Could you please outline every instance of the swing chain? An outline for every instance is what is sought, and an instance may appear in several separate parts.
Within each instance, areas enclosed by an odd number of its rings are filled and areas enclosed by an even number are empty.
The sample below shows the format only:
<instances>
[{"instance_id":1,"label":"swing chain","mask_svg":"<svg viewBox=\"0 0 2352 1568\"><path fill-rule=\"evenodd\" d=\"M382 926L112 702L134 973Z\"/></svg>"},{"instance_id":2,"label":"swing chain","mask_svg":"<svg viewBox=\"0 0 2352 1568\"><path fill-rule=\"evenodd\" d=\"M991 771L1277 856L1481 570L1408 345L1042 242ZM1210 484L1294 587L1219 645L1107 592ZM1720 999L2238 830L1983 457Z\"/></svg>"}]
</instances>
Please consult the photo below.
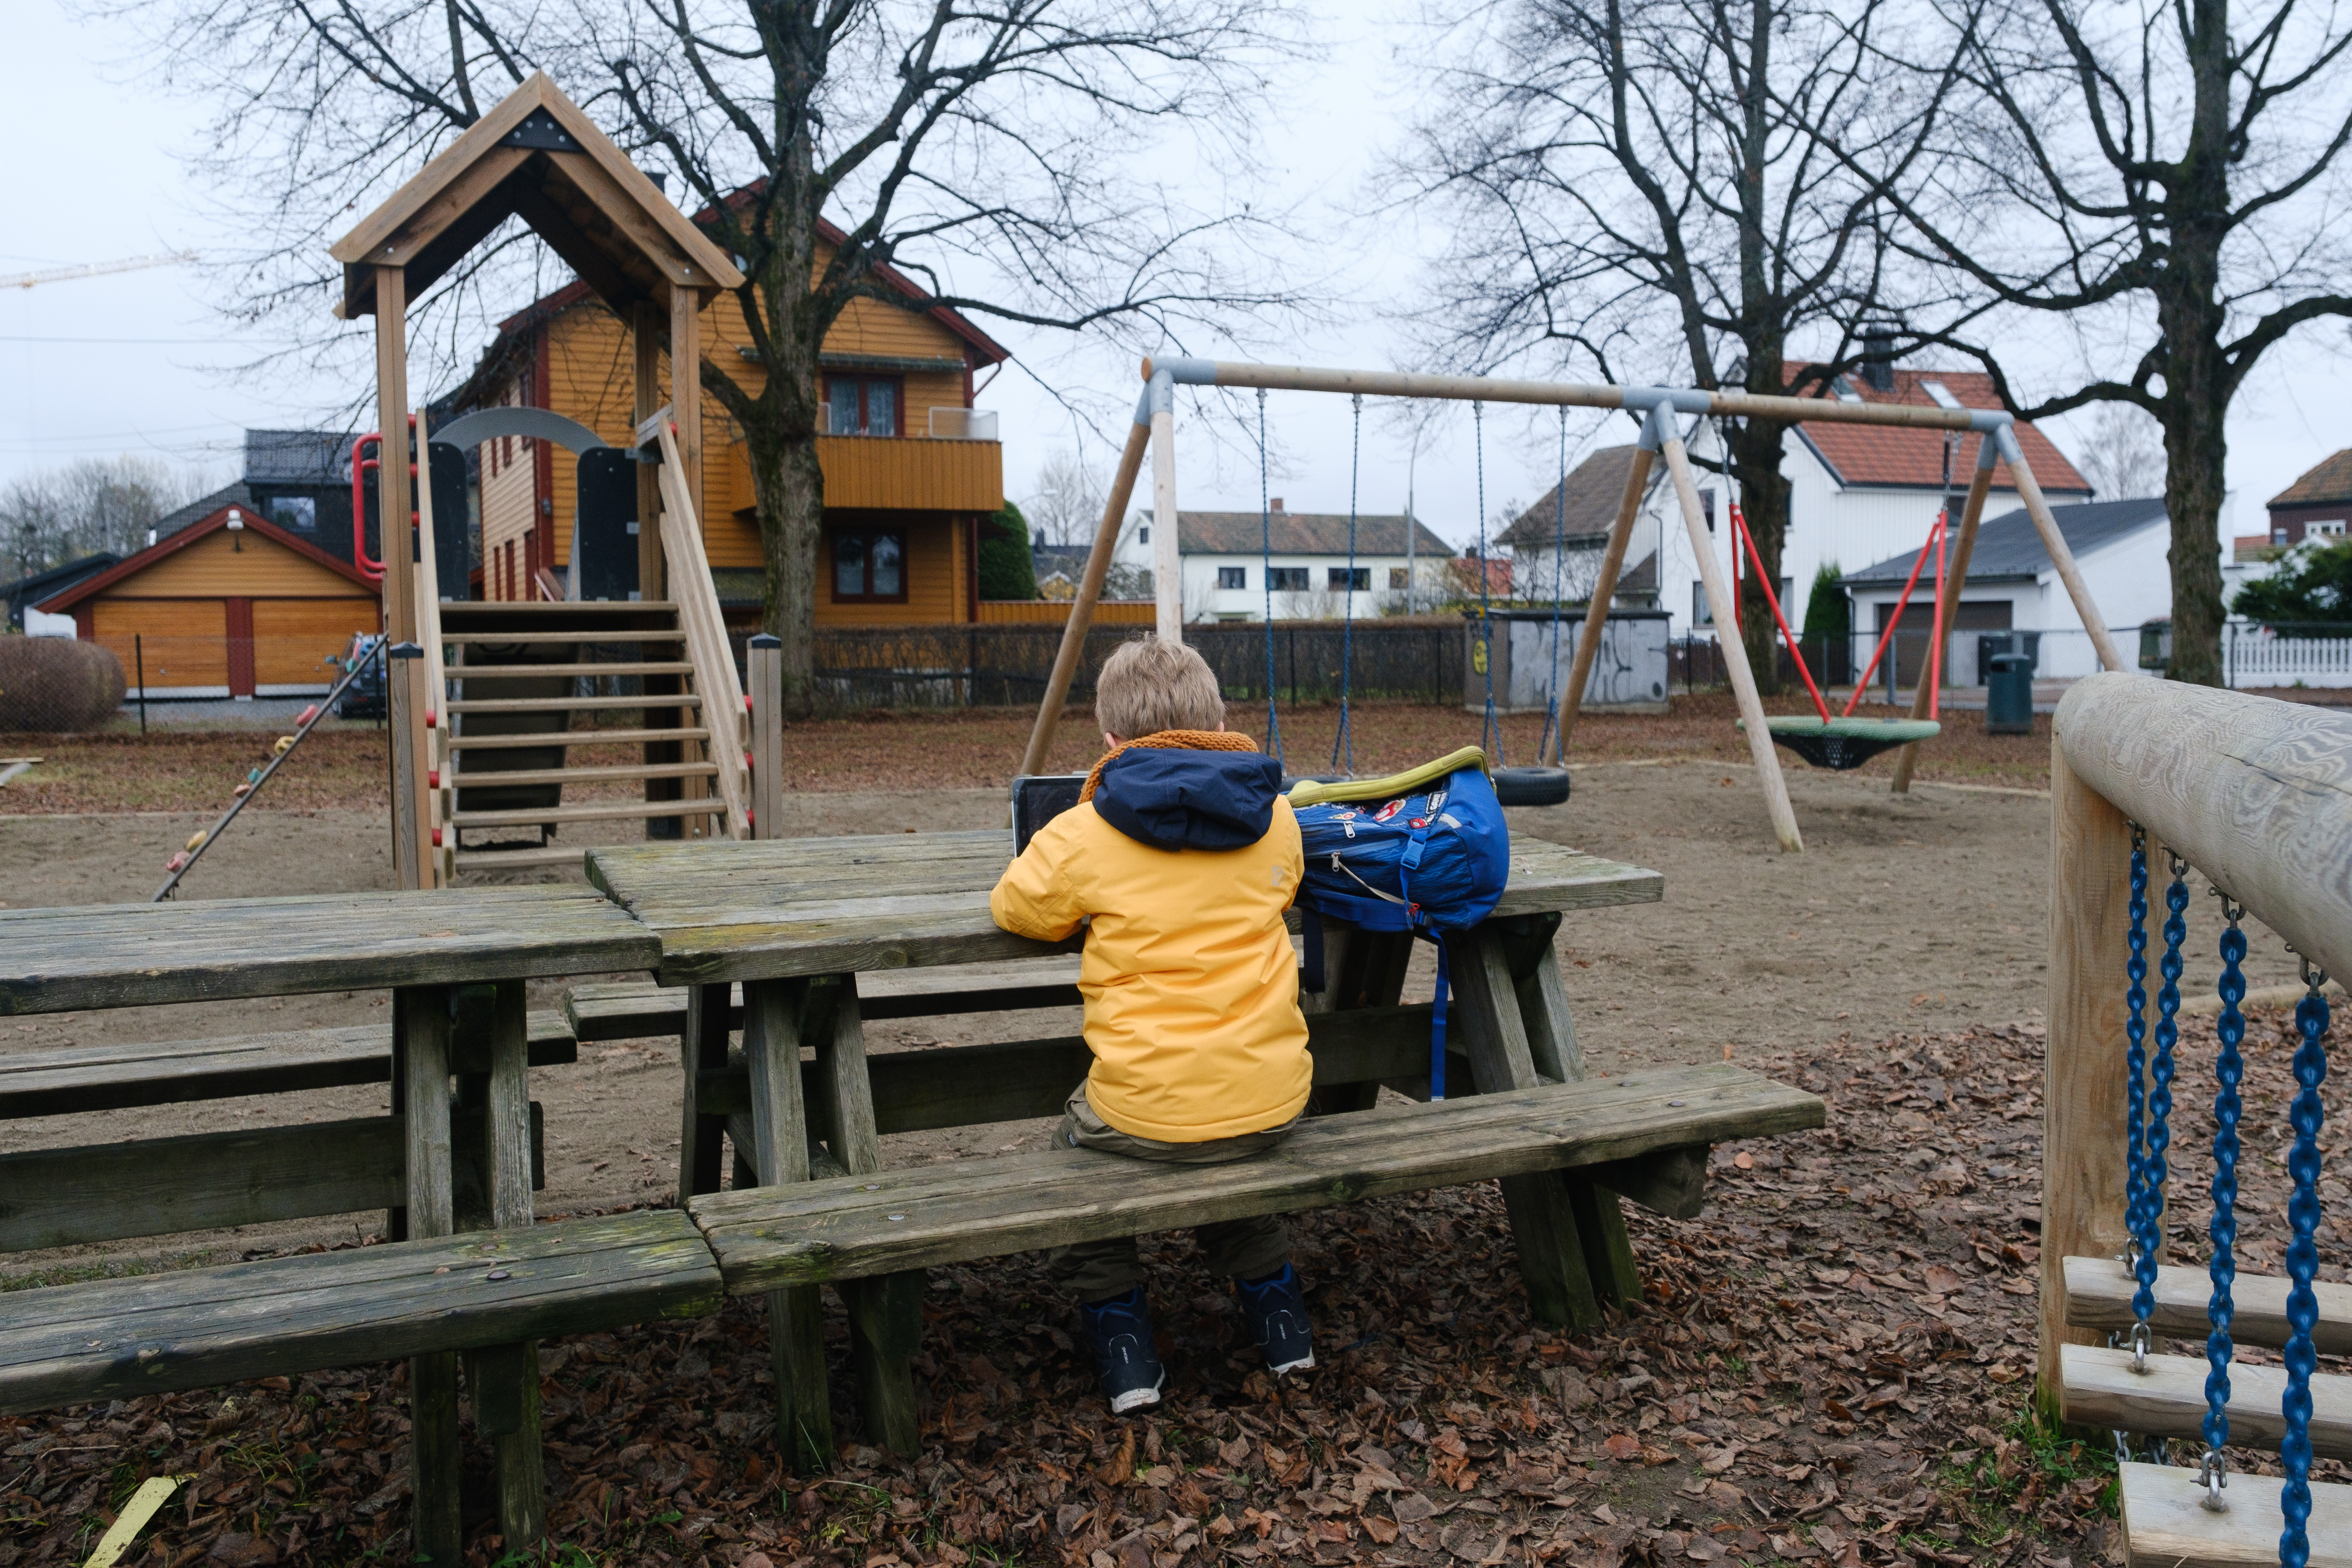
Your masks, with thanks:
<instances>
[{"instance_id":1,"label":"swing chain","mask_svg":"<svg viewBox=\"0 0 2352 1568\"><path fill-rule=\"evenodd\" d=\"M2218 945L2223 965L2217 991L2222 1005L2217 1026L2220 1047L2216 1066L2213 1208L2209 1232L2211 1245L2209 1270L2211 1285L2206 1352L2210 1370L2204 1385L2208 1408L2201 1430L2209 1448L2217 1450L2228 1444L2232 1345L2235 1222L2242 1105L2239 1090L2244 1068L2241 1049L2246 1024L2239 1007L2246 990L2242 966L2248 944L2239 922L2245 910L2221 894L2222 909L2229 922Z\"/></svg>"},{"instance_id":2,"label":"swing chain","mask_svg":"<svg viewBox=\"0 0 2352 1568\"><path fill-rule=\"evenodd\" d=\"M2156 1253L2155 1215L2149 1203L2146 1107L2147 966L2147 867L2145 829L2132 822L2129 889L2126 1042L2126 1223L2129 1238L2126 1270L2137 1279L2142 1258ZM2136 1321L2144 1327L2147 1318L2139 1311L2136 1291ZM2135 1371L2145 1371L2144 1356L2135 1364Z\"/></svg>"},{"instance_id":3,"label":"swing chain","mask_svg":"<svg viewBox=\"0 0 2352 1568\"><path fill-rule=\"evenodd\" d=\"M2152 1330L2146 1321L2134 1323L2129 1340L2133 1359L2131 1370L2136 1373L2146 1374L2149 1370L2147 1360L2152 1345Z\"/></svg>"},{"instance_id":4,"label":"swing chain","mask_svg":"<svg viewBox=\"0 0 2352 1568\"><path fill-rule=\"evenodd\" d=\"M2140 1234L2145 1242L2137 1260L2134 1302L2135 1321L2145 1321L2151 1316L2163 1241L2162 1226L2169 1139L2168 1122L2179 1029L2177 1016L2180 999L2178 984L2183 972L2182 951L2187 932L2185 916L2190 896L2182 873L2187 867L2173 856L2175 873L2165 893L2168 916L2161 928L2164 946L2158 967L2163 983L2158 991L2155 1057L2147 1101Z\"/></svg>"},{"instance_id":5,"label":"swing chain","mask_svg":"<svg viewBox=\"0 0 2352 1568\"><path fill-rule=\"evenodd\" d=\"M2321 1090L2327 1067L2326 1038L2331 1013L2321 989L2326 978L2306 955L2296 953L2306 989L2294 1016L2300 1041L2292 1063L2298 1088L2288 1115L2294 1139L2287 1163L2293 1189L2287 1207L2292 1237L2284 1256L2289 1285L2285 1311L2290 1331L2282 1358L2288 1377L2281 1405L2285 1428L2281 1441L2283 1531L2280 1548L2282 1568L2305 1568L2309 1559L2308 1521L2312 1504L2309 1479L2312 1448L2310 1425L2314 1404L2310 1385L2317 1363L2315 1332L2319 1312L2313 1285L2319 1261L2315 1236L2321 1215L2319 1184L2322 1169L2319 1138L2325 1117Z\"/></svg>"}]
</instances>

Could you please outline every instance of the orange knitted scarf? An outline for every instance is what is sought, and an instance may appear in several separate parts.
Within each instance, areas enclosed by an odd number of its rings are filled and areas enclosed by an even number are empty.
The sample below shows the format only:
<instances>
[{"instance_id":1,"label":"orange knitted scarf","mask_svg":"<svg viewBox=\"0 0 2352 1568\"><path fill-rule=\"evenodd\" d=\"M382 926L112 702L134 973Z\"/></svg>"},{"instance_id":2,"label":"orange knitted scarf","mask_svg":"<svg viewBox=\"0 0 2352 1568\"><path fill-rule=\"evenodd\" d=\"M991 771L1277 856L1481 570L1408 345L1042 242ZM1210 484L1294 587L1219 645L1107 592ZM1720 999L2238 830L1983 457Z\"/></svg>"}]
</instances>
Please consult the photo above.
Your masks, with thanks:
<instances>
[{"instance_id":1,"label":"orange knitted scarf","mask_svg":"<svg viewBox=\"0 0 2352 1568\"><path fill-rule=\"evenodd\" d=\"M1087 802L1095 794L1104 769L1110 761L1130 748L1204 750L1208 751L1253 752L1259 749L1254 741L1244 735L1230 732L1171 730L1126 742L1101 758L1090 772L1081 790L1080 803Z\"/></svg>"}]
</instances>

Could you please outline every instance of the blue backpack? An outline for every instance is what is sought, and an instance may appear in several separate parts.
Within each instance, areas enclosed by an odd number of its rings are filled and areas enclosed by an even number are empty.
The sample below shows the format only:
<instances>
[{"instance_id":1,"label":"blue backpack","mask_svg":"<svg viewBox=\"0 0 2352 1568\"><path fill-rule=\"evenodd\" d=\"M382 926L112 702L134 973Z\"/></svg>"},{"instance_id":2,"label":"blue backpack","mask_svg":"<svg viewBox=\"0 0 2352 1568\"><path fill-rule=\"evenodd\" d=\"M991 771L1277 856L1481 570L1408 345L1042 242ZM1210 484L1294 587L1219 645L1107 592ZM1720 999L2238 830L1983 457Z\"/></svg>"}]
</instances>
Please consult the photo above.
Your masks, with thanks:
<instances>
[{"instance_id":1,"label":"blue backpack","mask_svg":"<svg viewBox=\"0 0 2352 1568\"><path fill-rule=\"evenodd\" d=\"M1306 926L1310 989L1320 989L1320 915L1334 916L1366 930L1409 932L1437 943L1438 969L1433 1022L1431 1089L1433 1100L1444 1097L1444 1030L1450 984L1444 933L1467 930L1489 915L1507 886L1509 864L1508 830L1478 748L1465 748L1411 772L1376 780L1301 784L1290 793L1304 849L1304 875L1296 900L1308 915Z\"/></svg>"}]
</instances>

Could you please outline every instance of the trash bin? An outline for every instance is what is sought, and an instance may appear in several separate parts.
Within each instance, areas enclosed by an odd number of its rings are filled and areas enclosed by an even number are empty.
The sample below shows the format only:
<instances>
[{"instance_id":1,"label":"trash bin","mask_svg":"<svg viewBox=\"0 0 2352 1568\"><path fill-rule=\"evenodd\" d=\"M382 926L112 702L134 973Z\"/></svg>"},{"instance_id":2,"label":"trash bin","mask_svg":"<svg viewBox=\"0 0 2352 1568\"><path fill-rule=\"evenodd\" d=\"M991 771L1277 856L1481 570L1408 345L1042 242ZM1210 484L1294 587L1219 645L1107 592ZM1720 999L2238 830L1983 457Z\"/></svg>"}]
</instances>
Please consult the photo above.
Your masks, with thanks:
<instances>
[{"instance_id":1,"label":"trash bin","mask_svg":"<svg viewBox=\"0 0 2352 1568\"><path fill-rule=\"evenodd\" d=\"M1992 657L1990 672L1987 679L1987 733L1991 734L2032 734L2033 724L2032 695L2034 659L2024 654L2002 654Z\"/></svg>"}]
</instances>

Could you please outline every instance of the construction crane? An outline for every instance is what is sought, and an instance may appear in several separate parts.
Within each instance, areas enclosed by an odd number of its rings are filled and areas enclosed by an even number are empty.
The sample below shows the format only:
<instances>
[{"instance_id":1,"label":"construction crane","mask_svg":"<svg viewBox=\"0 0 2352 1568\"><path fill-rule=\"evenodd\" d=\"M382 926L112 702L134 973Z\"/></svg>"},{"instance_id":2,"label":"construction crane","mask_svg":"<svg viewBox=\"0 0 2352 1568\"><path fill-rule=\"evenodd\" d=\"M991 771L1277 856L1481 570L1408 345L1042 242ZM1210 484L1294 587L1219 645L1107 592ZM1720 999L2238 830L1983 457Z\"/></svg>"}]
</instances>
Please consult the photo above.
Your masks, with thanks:
<instances>
[{"instance_id":1,"label":"construction crane","mask_svg":"<svg viewBox=\"0 0 2352 1568\"><path fill-rule=\"evenodd\" d=\"M198 258L195 252L184 251L142 256L110 261L85 264L0 277L0 287L33 288L42 284L89 278L155 267L195 262Z\"/></svg>"}]
</instances>

